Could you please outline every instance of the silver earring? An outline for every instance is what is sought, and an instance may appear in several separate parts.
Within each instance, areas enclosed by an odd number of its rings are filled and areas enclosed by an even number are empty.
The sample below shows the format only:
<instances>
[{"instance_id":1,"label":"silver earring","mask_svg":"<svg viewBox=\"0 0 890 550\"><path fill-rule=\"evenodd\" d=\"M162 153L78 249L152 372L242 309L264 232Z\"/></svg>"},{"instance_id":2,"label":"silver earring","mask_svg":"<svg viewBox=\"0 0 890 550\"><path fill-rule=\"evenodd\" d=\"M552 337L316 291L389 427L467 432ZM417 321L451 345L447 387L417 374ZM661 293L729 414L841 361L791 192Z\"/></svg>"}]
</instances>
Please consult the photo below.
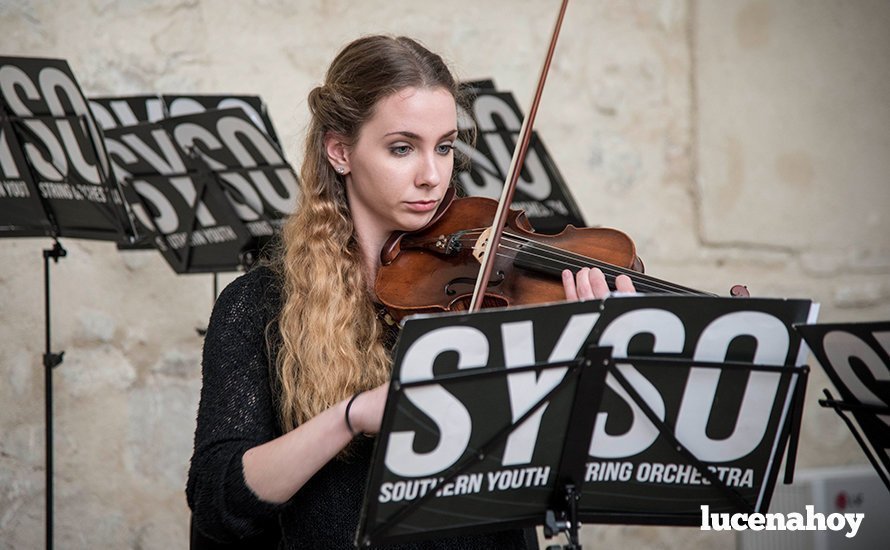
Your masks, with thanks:
<instances>
[{"instance_id":1,"label":"silver earring","mask_svg":"<svg viewBox=\"0 0 890 550\"><path fill-rule=\"evenodd\" d=\"M345 167L341 166L337 166L335 169L338 174L343 175L345 172Z\"/></svg>"}]
</instances>

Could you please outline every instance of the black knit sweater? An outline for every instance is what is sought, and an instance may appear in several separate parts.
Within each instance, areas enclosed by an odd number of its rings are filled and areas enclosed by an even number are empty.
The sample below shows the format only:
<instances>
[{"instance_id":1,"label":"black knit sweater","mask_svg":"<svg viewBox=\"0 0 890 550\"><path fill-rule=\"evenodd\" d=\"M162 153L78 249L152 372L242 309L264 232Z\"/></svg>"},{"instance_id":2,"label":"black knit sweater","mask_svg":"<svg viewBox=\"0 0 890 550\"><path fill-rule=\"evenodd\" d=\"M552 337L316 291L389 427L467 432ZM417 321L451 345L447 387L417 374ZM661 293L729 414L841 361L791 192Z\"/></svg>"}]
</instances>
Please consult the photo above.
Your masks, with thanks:
<instances>
[{"instance_id":1,"label":"black knit sweater","mask_svg":"<svg viewBox=\"0 0 890 550\"><path fill-rule=\"evenodd\" d=\"M354 548L354 540L372 449L372 439L360 438L354 443L355 451L349 459L335 458L314 475L287 503L277 505L260 500L246 485L242 468L242 456L248 449L282 435L275 408L274 377L270 376L270 365L276 349L277 328L274 324L281 306L280 287L273 272L266 268L258 268L232 282L221 294L213 310L205 340L203 355L203 378L194 449L187 487L187 498L197 530L214 540L235 542L280 529L280 549ZM526 548L538 546L533 537L522 531L508 531L489 535L438 539L398 547L451 549ZM271 350L267 348L266 327L272 321L269 333Z\"/></svg>"}]
</instances>

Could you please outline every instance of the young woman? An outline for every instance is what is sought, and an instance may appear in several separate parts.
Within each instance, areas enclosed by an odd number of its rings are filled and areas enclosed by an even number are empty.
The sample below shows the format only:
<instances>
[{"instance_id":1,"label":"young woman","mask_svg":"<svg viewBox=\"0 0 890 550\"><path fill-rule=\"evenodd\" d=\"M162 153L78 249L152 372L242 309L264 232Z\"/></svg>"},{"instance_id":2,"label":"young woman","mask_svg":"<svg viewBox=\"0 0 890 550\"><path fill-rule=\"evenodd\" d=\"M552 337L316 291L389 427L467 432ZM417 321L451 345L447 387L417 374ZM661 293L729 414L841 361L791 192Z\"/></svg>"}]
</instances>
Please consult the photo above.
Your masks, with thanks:
<instances>
[{"instance_id":1,"label":"young woman","mask_svg":"<svg viewBox=\"0 0 890 550\"><path fill-rule=\"evenodd\" d=\"M311 91L308 102L312 118L307 134L300 183L300 206L284 227L281 251L271 266L257 268L233 282L221 293L212 315L204 347L202 393L187 492L195 526L202 534L226 542L256 535L273 524L280 531L282 548L352 548L373 441L355 434L374 434L379 430L390 371L389 353L397 328L384 324L373 290L382 245L392 232L418 230L430 221L450 184L454 161L453 145L457 137L457 83L440 57L410 39L373 36L351 42L332 62L323 85ZM536 543L520 530L489 535L443 539L407 547L462 548L523 548ZM568 299L598 298L609 292L601 272L583 270L575 277L566 271L563 281ZM628 278L620 278L619 289L633 290Z\"/></svg>"}]
</instances>

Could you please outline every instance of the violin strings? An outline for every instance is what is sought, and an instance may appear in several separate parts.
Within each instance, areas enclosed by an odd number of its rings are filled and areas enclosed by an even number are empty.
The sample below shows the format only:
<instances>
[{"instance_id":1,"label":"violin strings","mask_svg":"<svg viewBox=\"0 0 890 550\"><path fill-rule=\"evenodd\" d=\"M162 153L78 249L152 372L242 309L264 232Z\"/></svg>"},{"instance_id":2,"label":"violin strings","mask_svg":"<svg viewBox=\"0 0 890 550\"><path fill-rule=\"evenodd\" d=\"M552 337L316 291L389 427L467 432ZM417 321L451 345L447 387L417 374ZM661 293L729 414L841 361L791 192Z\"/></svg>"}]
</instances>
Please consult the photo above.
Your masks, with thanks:
<instances>
[{"instance_id":1,"label":"violin strings","mask_svg":"<svg viewBox=\"0 0 890 550\"><path fill-rule=\"evenodd\" d=\"M546 255L532 253L526 249L508 248L524 255L538 258L542 260L541 265L544 267L555 267L556 269L569 268L575 268L575 270L585 267L599 267L603 272L606 277L612 281L614 287L614 279L625 272L609 268L610 264L603 263L598 261L579 263L564 260L560 261ZM645 277L640 277L635 275L634 285L638 291L646 292L684 293L676 289L655 282L647 281Z\"/></svg>"},{"instance_id":2,"label":"violin strings","mask_svg":"<svg viewBox=\"0 0 890 550\"><path fill-rule=\"evenodd\" d=\"M516 242L523 242L530 243L530 247L537 250L548 252L557 258L547 258L556 261L560 257L566 259L566 263L571 260L585 264L589 267L599 267L603 272L617 276L617 274L626 274L634 278L641 288L648 287L649 290L683 294L706 294L706 293L665 281L637 272L582 255L568 252L553 246L539 243L529 239L525 239L512 235L508 235ZM521 253L529 253L524 247Z\"/></svg>"},{"instance_id":3,"label":"violin strings","mask_svg":"<svg viewBox=\"0 0 890 550\"><path fill-rule=\"evenodd\" d=\"M626 272L616 266L578 255L567 254L559 249L553 249L550 256L535 253L528 247L524 248L512 247L501 244L501 249L517 252L513 257L503 254L497 255L514 260L521 253L525 259L537 258L543 261L536 265L543 267L548 267L553 269L572 268L578 269L593 266L601 268L607 277L613 277ZM671 292L675 290L659 285L646 285L644 281L639 281L643 283L635 285L642 290ZM462 238L461 242L474 243L476 240ZM552 256L561 256L566 259L561 262L557 260ZM639 278L637 272L632 272L637 280L646 279L646 277ZM542 251L547 251L545 247L536 247ZM510 238L505 240L510 243ZM469 231L468 236L473 235Z\"/></svg>"},{"instance_id":4,"label":"violin strings","mask_svg":"<svg viewBox=\"0 0 890 550\"><path fill-rule=\"evenodd\" d=\"M657 279L653 279L637 272L627 270L584 256L566 253L558 248L552 248L551 252L552 256L561 256L568 259L561 262L557 261L553 257L535 253L528 248L511 247L501 244L502 249L516 252L517 255L521 253L527 258L538 258L544 260L538 265L556 269L567 268L600 267L606 276L613 278L621 274L633 274L635 280L635 286L642 290L653 292L660 291L664 292L687 293L678 289L683 287L672 288L660 283ZM464 237L471 237L475 231L481 235L481 230L466 232L459 240L463 243L475 243L475 239ZM517 257L499 253L498 255L515 261ZM538 250L546 251L548 247L542 246L534 246ZM646 280L650 280L650 284L646 284ZM529 240L536 245L539 244ZM506 240L510 242L511 238Z\"/></svg>"},{"instance_id":5,"label":"violin strings","mask_svg":"<svg viewBox=\"0 0 890 550\"><path fill-rule=\"evenodd\" d=\"M526 249L515 248L501 245L501 249L523 254L527 258L539 258L543 260L539 265L545 267L549 267L557 269L568 268L574 268L578 269L592 266L570 262L556 262L550 257L543 255L533 253ZM634 283L637 290L645 292L659 292L685 294L687 292L674 289L664 285L656 284L647 284L644 277L641 278L634 275L636 279ZM600 264L604 266L604 274L613 280L618 275L623 273L608 268L609 264ZM498 251L497 256L516 261L516 255L509 255Z\"/></svg>"},{"instance_id":6,"label":"violin strings","mask_svg":"<svg viewBox=\"0 0 890 550\"><path fill-rule=\"evenodd\" d=\"M503 249L513 251L527 258L539 258L543 260L541 266L554 268L568 267L573 268L592 267L600 267L607 276L615 277L619 274L628 274L633 276L637 288L645 291L687 294L708 294L696 290L666 282L646 275L585 256L565 251L549 245L543 245L530 239L520 237L509 233L505 233L508 242L513 241L522 244L531 242L531 247L513 248L501 244ZM471 238L477 234L481 236L483 229L472 229L464 232L458 240L464 244L475 244L475 239ZM552 256L534 253L529 248L549 252ZM553 256L567 259L560 263ZM503 254L498 255L509 258L510 256Z\"/></svg>"},{"instance_id":7,"label":"violin strings","mask_svg":"<svg viewBox=\"0 0 890 550\"><path fill-rule=\"evenodd\" d=\"M502 248L522 255L527 258L537 258L541 260L541 266L555 268L567 267L578 269L584 267L598 267L608 276L615 277L620 274L627 274L633 277L635 286L640 290L652 292L660 292L686 294L708 294L699 291L657 279L653 277L578 254L569 252L549 245L539 243L530 239L508 233L504 233L507 242L518 243L520 247L514 248L501 244ZM482 234L483 229L473 229L463 233L459 239L463 243L475 243L474 236ZM537 251L551 254L535 253ZM507 257L507 255L499 254L501 256Z\"/></svg>"}]
</instances>

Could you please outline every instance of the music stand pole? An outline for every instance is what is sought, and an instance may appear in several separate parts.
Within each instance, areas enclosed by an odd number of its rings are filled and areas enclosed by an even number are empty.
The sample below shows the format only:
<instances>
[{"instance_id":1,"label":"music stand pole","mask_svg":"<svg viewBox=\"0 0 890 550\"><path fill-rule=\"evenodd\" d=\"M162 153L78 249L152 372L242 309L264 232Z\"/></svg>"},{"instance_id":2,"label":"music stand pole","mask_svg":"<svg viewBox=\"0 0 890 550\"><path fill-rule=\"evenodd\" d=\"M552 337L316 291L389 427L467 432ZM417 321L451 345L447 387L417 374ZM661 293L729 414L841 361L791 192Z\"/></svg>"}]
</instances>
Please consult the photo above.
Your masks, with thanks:
<instances>
[{"instance_id":1,"label":"music stand pole","mask_svg":"<svg viewBox=\"0 0 890 550\"><path fill-rule=\"evenodd\" d=\"M561 533L565 534L568 541L566 545L553 544L547 546L544 550L582 550L579 540L578 502L580 498L580 494L573 483L567 483L562 488L565 500L565 509L558 518L555 510L546 510L543 528L544 537L548 539L555 537Z\"/></svg>"},{"instance_id":2,"label":"music stand pole","mask_svg":"<svg viewBox=\"0 0 890 550\"><path fill-rule=\"evenodd\" d=\"M54 240L53 248L43 250L44 268L45 324L45 352L43 356L43 362L45 378L45 410L46 494L46 550L51 550L53 546L53 422L52 369L62 363L64 351L57 354L51 351L50 283L50 259L57 263L59 259L66 256L67 252L61 245L58 240Z\"/></svg>"}]
</instances>

